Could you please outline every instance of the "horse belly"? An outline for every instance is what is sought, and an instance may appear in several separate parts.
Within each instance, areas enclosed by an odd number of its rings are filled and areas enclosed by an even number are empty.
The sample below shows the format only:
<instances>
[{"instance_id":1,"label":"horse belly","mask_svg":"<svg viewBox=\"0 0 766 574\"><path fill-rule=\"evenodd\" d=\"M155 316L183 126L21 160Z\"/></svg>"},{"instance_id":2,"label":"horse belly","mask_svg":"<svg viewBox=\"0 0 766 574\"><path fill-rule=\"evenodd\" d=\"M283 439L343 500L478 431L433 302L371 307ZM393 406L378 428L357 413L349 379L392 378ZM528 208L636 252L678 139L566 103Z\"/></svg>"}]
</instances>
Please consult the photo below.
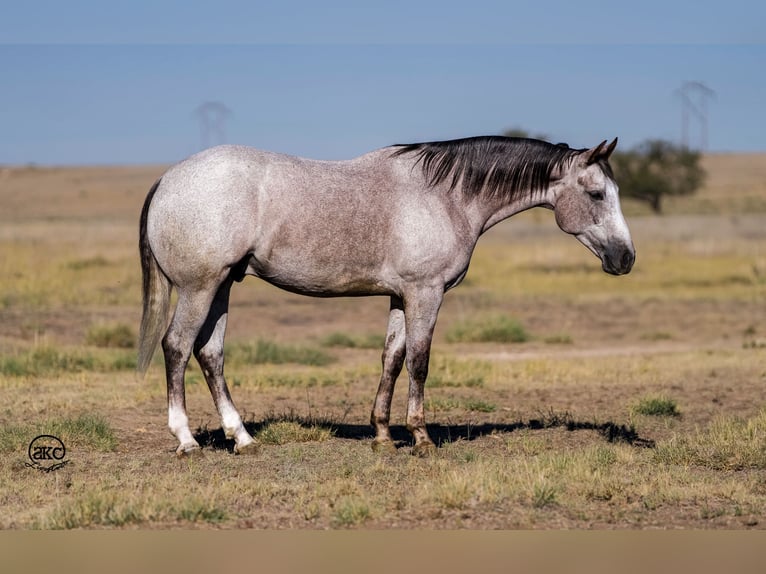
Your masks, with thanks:
<instances>
[{"instance_id":1,"label":"horse belly","mask_svg":"<svg viewBox=\"0 0 766 574\"><path fill-rule=\"evenodd\" d=\"M307 252L291 252L272 256L268 258L260 257L256 254L251 257L246 273L260 278L282 289L301 294L319 297L358 296L392 294L392 286L379 266L363 260L345 261L341 258L313 258Z\"/></svg>"}]
</instances>

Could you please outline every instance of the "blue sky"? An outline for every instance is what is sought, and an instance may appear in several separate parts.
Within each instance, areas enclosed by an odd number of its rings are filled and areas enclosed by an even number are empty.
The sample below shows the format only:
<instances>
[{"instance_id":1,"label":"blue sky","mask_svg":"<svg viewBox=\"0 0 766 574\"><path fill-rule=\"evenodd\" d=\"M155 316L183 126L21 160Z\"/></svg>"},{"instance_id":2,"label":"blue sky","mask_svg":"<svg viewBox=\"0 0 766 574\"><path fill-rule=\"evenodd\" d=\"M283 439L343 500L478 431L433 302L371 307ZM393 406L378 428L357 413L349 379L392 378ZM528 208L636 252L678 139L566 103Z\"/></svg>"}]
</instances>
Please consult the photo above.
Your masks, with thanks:
<instances>
[{"instance_id":1,"label":"blue sky","mask_svg":"<svg viewBox=\"0 0 766 574\"><path fill-rule=\"evenodd\" d=\"M457 3L445 2L341 2L219 3L178 2L86 3L37 2L32 9L9 5L0 24L0 164L77 164L164 163L178 160L201 148L200 126L192 111L204 101L221 101L234 112L226 122L226 141L316 158L335 159L351 157L388 144L496 133L519 126L580 148L617 135L625 147L653 137L679 140L682 107L675 92L684 80L702 81L717 93L709 103L709 146L712 151L766 151L764 104L766 100L766 3L754 2L638 3L588 1L564 3L476 1Z\"/></svg>"}]
</instances>

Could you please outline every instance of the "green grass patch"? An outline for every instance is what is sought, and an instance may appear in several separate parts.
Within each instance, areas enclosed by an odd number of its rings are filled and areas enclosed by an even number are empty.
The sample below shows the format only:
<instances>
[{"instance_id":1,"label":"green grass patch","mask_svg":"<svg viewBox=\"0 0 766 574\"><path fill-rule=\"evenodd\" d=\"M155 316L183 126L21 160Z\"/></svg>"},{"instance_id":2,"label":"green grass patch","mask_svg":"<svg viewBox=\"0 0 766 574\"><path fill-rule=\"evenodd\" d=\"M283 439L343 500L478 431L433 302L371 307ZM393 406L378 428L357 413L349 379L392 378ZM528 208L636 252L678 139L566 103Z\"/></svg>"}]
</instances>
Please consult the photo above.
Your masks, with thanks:
<instances>
[{"instance_id":1,"label":"green grass patch","mask_svg":"<svg viewBox=\"0 0 766 574\"><path fill-rule=\"evenodd\" d=\"M225 510L212 502L196 497L175 503L135 497L131 495L120 496L112 492L92 492L75 499L66 501L55 508L46 516L34 523L37 528L61 530L101 527L121 527L158 521L175 521L216 524L225 521L228 515Z\"/></svg>"},{"instance_id":2,"label":"green grass patch","mask_svg":"<svg viewBox=\"0 0 766 574\"><path fill-rule=\"evenodd\" d=\"M544 338L544 342L547 344L558 345L566 345L573 344L573 339L570 335L566 334L554 334Z\"/></svg>"},{"instance_id":3,"label":"green grass patch","mask_svg":"<svg viewBox=\"0 0 766 574\"><path fill-rule=\"evenodd\" d=\"M486 413L493 412L497 409L497 405L493 403L479 399L468 399L463 402L463 407L467 410L477 412L482 412Z\"/></svg>"},{"instance_id":4,"label":"green grass patch","mask_svg":"<svg viewBox=\"0 0 766 574\"><path fill-rule=\"evenodd\" d=\"M651 331L653 332L648 332L641 335L641 340L654 341L664 341L673 339L673 335L667 332L661 331Z\"/></svg>"},{"instance_id":5,"label":"green grass patch","mask_svg":"<svg viewBox=\"0 0 766 574\"><path fill-rule=\"evenodd\" d=\"M324 366L335 362L336 358L320 349L302 346L278 344L272 341L260 340L255 342L237 343L227 346L226 351L227 363L232 364L282 364L291 363L315 366Z\"/></svg>"},{"instance_id":6,"label":"green grass patch","mask_svg":"<svg viewBox=\"0 0 766 574\"><path fill-rule=\"evenodd\" d=\"M321 345L326 347L345 348L368 349L383 349L385 342L385 335L369 333L365 335L354 334L350 334L339 332L335 332L328 335L321 340Z\"/></svg>"},{"instance_id":7,"label":"green grass patch","mask_svg":"<svg viewBox=\"0 0 766 574\"><path fill-rule=\"evenodd\" d=\"M74 446L92 448L104 452L114 451L118 443L116 435L107 420L99 414L89 413L77 416L58 419L51 419L37 424L17 425L6 425L0 426L0 452L12 452L26 449L31 441L38 435L47 434L53 435L62 440L66 447Z\"/></svg>"},{"instance_id":8,"label":"green grass patch","mask_svg":"<svg viewBox=\"0 0 766 574\"><path fill-rule=\"evenodd\" d=\"M56 375L68 372L77 372L95 370L97 362L94 356L87 353L77 352L63 352L51 347L39 347L32 350L13 356L8 356L0 358L0 373L9 376L37 376Z\"/></svg>"},{"instance_id":9,"label":"green grass patch","mask_svg":"<svg viewBox=\"0 0 766 574\"><path fill-rule=\"evenodd\" d=\"M633 413L647 416L668 417L677 417L681 415L677 404L675 400L667 397L659 396L641 398L632 408Z\"/></svg>"},{"instance_id":10,"label":"green grass patch","mask_svg":"<svg viewBox=\"0 0 766 574\"><path fill-rule=\"evenodd\" d=\"M0 374L11 377L53 377L71 373L76 373L92 371L101 372L106 372L135 369L136 359L133 353L115 352L95 354L75 349L60 350L46 345L12 355L0 356Z\"/></svg>"},{"instance_id":11,"label":"green grass patch","mask_svg":"<svg viewBox=\"0 0 766 574\"><path fill-rule=\"evenodd\" d=\"M36 432L26 425L16 425L6 424L0 426L0 452L6 453L10 452L23 450L34 438L40 434L48 434L44 433Z\"/></svg>"},{"instance_id":12,"label":"green grass patch","mask_svg":"<svg viewBox=\"0 0 766 574\"><path fill-rule=\"evenodd\" d=\"M328 375L324 376L308 373L278 373L265 375L258 377L258 384L267 387L307 388L335 386L341 383L341 378Z\"/></svg>"},{"instance_id":13,"label":"green grass patch","mask_svg":"<svg viewBox=\"0 0 766 574\"><path fill-rule=\"evenodd\" d=\"M536 508L543 508L551 505L556 502L557 494L557 488L544 480L535 483L532 488L532 506Z\"/></svg>"},{"instance_id":14,"label":"green grass patch","mask_svg":"<svg viewBox=\"0 0 766 574\"><path fill-rule=\"evenodd\" d=\"M448 398L434 398L426 400L425 405L426 410L433 412L442 412L452 410L458 408L460 404L459 400Z\"/></svg>"},{"instance_id":15,"label":"green grass patch","mask_svg":"<svg viewBox=\"0 0 766 574\"><path fill-rule=\"evenodd\" d=\"M199 498L193 498L185 501L177 507L172 508L173 513L175 513L178 519L189 522L198 523L210 523L214 524L222 522L228 517L226 511L215 504L209 501Z\"/></svg>"},{"instance_id":16,"label":"green grass patch","mask_svg":"<svg viewBox=\"0 0 766 574\"><path fill-rule=\"evenodd\" d=\"M448 330L446 336L447 341L451 343L460 342L469 342L484 343L488 342L503 343L519 343L528 341L530 337L524 327L515 319L502 315L496 315L478 319L474 319L456 322Z\"/></svg>"},{"instance_id":17,"label":"green grass patch","mask_svg":"<svg viewBox=\"0 0 766 574\"><path fill-rule=\"evenodd\" d=\"M66 265L67 268L76 271L95 268L102 268L107 266L111 263L104 257L100 256L93 257L69 261Z\"/></svg>"},{"instance_id":18,"label":"green grass patch","mask_svg":"<svg viewBox=\"0 0 766 574\"><path fill-rule=\"evenodd\" d=\"M331 521L332 526L337 528L342 527L350 527L362 523L371 517L371 511L367 502L358 497L352 496L347 496L338 500L334 506Z\"/></svg>"},{"instance_id":19,"label":"green grass patch","mask_svg":"<svg viewBox=\"0 0 766 574\"><path fill-rule=\"evenodd\" d=\"M90 493L82 497L69 501L58 506L35 525L39 528L58 530L65 530L98 526L111 526L118 527L133 524L140 523L153 518L152 514L147 515L142 509L133 504L123 501L119 501L114 494Z\"/></svg>"},{"instance_id":20,"label":"green grass patch","mask_svg":"<svg viewBox=\"0 0 766 574\"><path fill-rule=\"evenodd\" d=\"M120 348L127 349L134 348L136 344L137 336L131 327L125 324L114 324L110 325L95 325L91 326L86 335L86 343L92 346L108 348Z\"/></svg>"}]
</instances>

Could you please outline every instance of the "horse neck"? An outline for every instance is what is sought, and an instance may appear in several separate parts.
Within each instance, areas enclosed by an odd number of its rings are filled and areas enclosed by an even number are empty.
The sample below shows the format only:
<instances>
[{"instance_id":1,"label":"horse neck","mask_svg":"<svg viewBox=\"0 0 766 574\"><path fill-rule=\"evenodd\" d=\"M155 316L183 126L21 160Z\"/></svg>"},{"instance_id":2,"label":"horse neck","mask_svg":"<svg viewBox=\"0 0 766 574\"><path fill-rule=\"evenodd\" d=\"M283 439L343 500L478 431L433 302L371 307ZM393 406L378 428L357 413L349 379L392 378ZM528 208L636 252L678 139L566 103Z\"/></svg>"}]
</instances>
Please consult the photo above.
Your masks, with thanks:
<instances>
[{"instance_id":1,"label":"horse neck","mask_svg":"<svg viewBox=\"0 0 766 574\"><path fill-rule=\"evenodd\" d=\"M532 193L529 189L519 193L514 193L510 199L506 197L494 197L489 199L484 195L476 199L480 205L477 211L478 221L482 227L479 233L483 233L498 223L516 214L538 206L553 206L553 195L550 189L541 192Z\"/></svg>"}]
</instances>

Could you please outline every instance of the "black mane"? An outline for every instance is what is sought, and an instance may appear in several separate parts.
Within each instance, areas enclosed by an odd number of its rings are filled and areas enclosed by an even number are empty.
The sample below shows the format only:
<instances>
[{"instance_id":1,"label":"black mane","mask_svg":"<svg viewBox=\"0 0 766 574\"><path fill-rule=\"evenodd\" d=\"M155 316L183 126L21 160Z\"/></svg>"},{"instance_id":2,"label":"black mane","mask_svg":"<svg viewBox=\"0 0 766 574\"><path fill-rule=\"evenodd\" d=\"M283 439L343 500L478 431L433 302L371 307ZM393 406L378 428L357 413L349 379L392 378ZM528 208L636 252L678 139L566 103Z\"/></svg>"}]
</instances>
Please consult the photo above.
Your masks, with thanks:
<instances>
[{"instance_id":1,"label":"black mane","mask_svg":"<svg viewBox=\"0 0 766 574\"><path fill-rule=\"evenodd\" d=\"M448 180L450 190L456 189L462 180L462 193L475 196L483 192L491 196L504 195L511 197L528 189L531 193L544 192L548 187L553 171L582 150L571 149L565 144L554 145L540 140L498 136L482 136L447 141L398 145L393 157L413 153L417 155L416 164L420 163L428 182L432 187Z\"/></svg>"}]
</instances>

